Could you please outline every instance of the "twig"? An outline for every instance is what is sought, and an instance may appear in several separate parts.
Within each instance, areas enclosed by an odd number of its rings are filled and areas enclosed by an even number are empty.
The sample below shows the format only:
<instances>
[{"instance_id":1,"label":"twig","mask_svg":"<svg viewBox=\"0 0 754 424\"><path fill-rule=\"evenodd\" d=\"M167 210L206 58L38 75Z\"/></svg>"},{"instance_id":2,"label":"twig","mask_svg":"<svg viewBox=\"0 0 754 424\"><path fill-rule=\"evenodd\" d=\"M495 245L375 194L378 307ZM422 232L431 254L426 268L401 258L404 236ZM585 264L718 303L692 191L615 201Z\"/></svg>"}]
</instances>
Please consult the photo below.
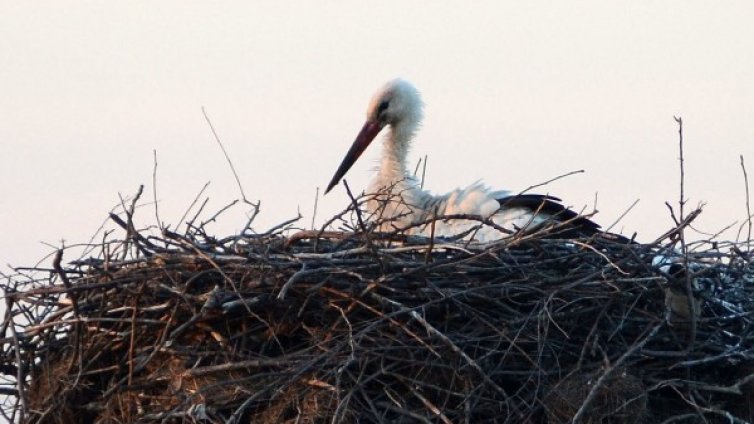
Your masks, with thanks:
<instances>
[{"instance_id":1,"label":"twig","mask_svg":"<svg viewBox=\"0 0 754 424\"><path fill-rule=\"evenodd\" d=\"M752 235L752 215L750 207L750 201L748 179L747 173L744 161L744 156L740 154L740 162L743 174L745 186L745 190L746 210L748 228L746 244L747 246L747 251L751 251L750 246Z\"/></svg>"},{"instance_id":2,"label":"twig","mask_svg":"<svg viewBox=\"0 0 754 424\"><path fill-rule=\"evenodd\" d=\"M198 227L198 228L194 226L195 221L197 220L209 201L209 198L205 198L195 214L190 220L186 222L186 234L193 228L200 232L204 230L202 226Z\"/></svg>"},{"instance_id":3,"label":"twig","mask_svg":"<svg viewBox=\"0 0 754 424\"><path fill-rule=\"evenodd\" d=\"M429 241L429 245L425 254L425 265L430 263L432 259L432 251L434 246L435 240L435 228L437 220L433 219L431 223ZM438 208L436 207L433 212L431 216L437 216Z\"/></svg>"},{"instance_id":4,"label":"twig","mask_svg":"<svg viewBox=\"0 0 754 424\"><path fill-rule=\"evenodd\" d=\"M620 216L612 223L608 226L606 227L604 231L609 232L610 232L612 228L616 226L638 203L640 199L636 199L624 212L622 212Z\"/></svg>"},{"instance_id":5,"label":"twig","mask_svg":"<svg viewBox=\"0 0 754 424\"><path fill-rule=\"evenodd\" d=\"M238 203L238 199L236 199L231 202L227 205L223 207L214 214L209 218L205 220L203 220L200 224L200 228L204 228L208 223L215 222L218 216L226 211L233 206Z\"/></svg>"},{"instance_id":6,"label":"twig","mask_svg":"<svg viewBox=\"0 0 754 424\"><path fill-rule=\"evenodd\" d=\"M137 240L140 243L152 249L157 248L152 242L147 239L141 234L138 231L132 234L133 239ZM109 218L128 233L129 229L128 223L124 221L117 215L113 213L109 213ZM145 249L142 253L149 257L149 251L148 253Z\"/></svg>"},{"instance_id":7,"label":"twig","mask_svg":"<svg viewBox=\"0 0 754 424\"><path fill-rule=\"evenodd\" d=\"M146 255L149 255L138 242L136 236L138 234L133 223L133 216L135 212L136 203L142 194L144 186L142 183L139 188L136 194L132 199L130 206L126 207L124 200L120 195L121 204L127 219L125 228L127 235L126 239L124 242L123 255L122 259L125 259L129 249L129 242L133 242L139 252Z\"/></svg>"},{"instance_id":8,"label":"twig","mask_svg":"<svg viewBox=\"0 0 754 424\"><path fill-rule=\"evenodd\" d=\"M5 318L4 321L10 323L9 327L11 331L14 355L17 364L16 385L19 395L19 400L21 404L21 408L19 412L19 422L25 422L25 415L29 408L27 403L25 390L26 378L24 371L24 362L22 358L19 338L12 317L13 305L13 300L10 296L5 296L6 304Z\"/></svg>"},{"instance_id":9,"label":"twig","mask_svg":"<svg viewBox=\"0 0 754 424\"><path fill-rule=\"evenodd\" d=\"M422 171L421 178L420 189L423 189L425 181L426 172L428 160L428 156L426 155L425 154L424 159L422 166Z\"/></svg>"},{"instance_id":10,"label":"twig","mask_svg":"<svg viewBox=\"0 0 754 424\"><path fill-rule=\"evenodd\" d=\"M538 184L532 185L519 192L519 194L524 194L528 192L533 189L546 185L550 183L566 177L584 172L584 170L575 170L562 174Z\"/></svg>"},{"instance_id":11,"label":"twig","mask_svg":"<svg viewBox=\"0 0 754 424\"><path fill-rule=\"evenodd\" d=\"M685 288L689 311L691 310L689 338L687 348L688 352L692 350L696 339L698 313L694 313L696 306L694 303L694 296L691 278L691 274L688 270L689 260L689 253L685 238L685 228L681 228L678 233L684 260L683 265L686 270L685 275ZM673 117L678 124L679 144L680 187L679 208L679 217L682 222L685 218L684 213L684 206L686 202L684 190L685 182L684 160L683 139L683 122L681 117Z\"/></svg>"},{"instance_id":12,"label":"twig","mask_svg":"<svg viewBox=\"0 0 754 424\"><path fill-rule=\"evenodd\" d=\"M261 208L261 201L257 201L257 203L253 203L248 201L243 201L247 204L251 206L253 210L242 230L240 231L239 238L251 230L251 227L254 221L260 212Z\"/></svg>"},{"instance_id":13,"label":"twig","mask_svg":"<svg viewBox=\"0 0 754 424\"><path fill-rule=\"evenodd\" d=\"M310 228L312 230L314 230L315 222L316 217L318 208L319 191L319 187L316 187L316 188L313 211L312 216Z\"/></svg>"},{"instance_id":14,"label":"twig","mask_svg":"<svg viewBox=\"0 0 754 424\"><path fill-rule=\"evenodd\" d=\"M210 181L207 181L202 188L197 194L189 206L179 220L177 221L179 225L183 224L188 214L193 208L199 200L199 199L210 184Z\"/></svg>"},{"instance_id":15,"label":"twig","mask_svg":"<svg viewBox=\"0 0 754 424\"><path fill-rule=\"evenodd\" d=\"M255 369L269 367L282 367L295 365L296 361L286 358L275 358L271 359L257 359L228 362L217 365L202 366L186 370L184 374L187 376L195 377L199 377L217 373L224 373L230 371L249 369Z\"/></svg>"},{"instance_id":16,"label":"twig","mask_svg":"<svg viewBox=\"0 0 754 424\"><path fill-rule=\"evenodd\" d=\"M702 211L702 207L700 205L698 208L689 213L683 221L676 224L676 226L659 237L653 242L649 245L657 245L664 240L669 238L678 237L681 231L688 226L700 215Z\"/></svg>"},{"instance_id":17,"label":"twig","mask_svg":"<svg viewBox=\"0 0 754 424\"><path fill-rule=\"evenodd\" d=\"M159 216L158 206L157 183L157 168L158 166L156 149L153 149L153 164L154 162L153 171L153 197L155 213L155 217L157 224L161 231L164 229L163 224Z\"/></svg>"},{"instance_id":18,"label":"twig","mask_svg":"<svg viewBox=\"0 0 754 424\"><path fill-rule=\"evenodd\" d=\"M248 201L237 173L233 164L212 124L210 119L207 114L203 105L201 109L205 119L208 124L215 139L222 151L230 167L236 181L243 200Z\"/></svg>"},{"instance_id":19,"label":"twig","mask_svg":"<svg viewBox=\"0 0 754 424\"><path fill-rule=\"evenodd\" d=\"M275 232L285 228L301 219L302 215L298 214L297 216L284 221L272 227L261 235L266 236L274 234Z\"/></svg>"},{"instance_id":20,"label":"twig","mask_svg":"<svg viewBox=\"0 0 754 424\"><path fill-rule=\"evenodd\" d=\"M351 204L356 215L358 224L360 229L363 233L368 235L368 231L360 209L358 203L356 199L352 193L346 179L344 179L343 182L345 188L348 196L351 201Z\"/></svg>"},{"instance_id":21,"label":"twig","mask_svg":"<svg viewBox=\"0 0 754 424\"><path fill-rule=\"evenodd\" d=\"M382 269L384 270L384 264L381 258L377 252L377 249L373 242L371 237L370 232L367 228L364 221L357 201L353 195L347 182L344 178L343 183L349 197L352 203L354 211L357 217L357 221L366 242L367 246L373 254Z\"/></svg>"},{"instance_id":22,"label":"twig","mask_svg":"<svg viewBox=\"0 0 754 424\"><path fill-rule=\"evenodd\" d=\"M680 179L680 186L679 209L679 219L682 221L684 218L684 206L686 201L684 191L685 177L684 162L683 139L683 121L681 117L675 117L674 115L674 119L678 125L679 143L679 157Z\"/></svg>"},{"instance_id":23,"label":"twig","mask_svg":"<svg viewBox=\"0 0 754 424\"><path fill-rule=\"evenodd\" d=\"M64 286L69 290L72 290L72 285L66 273L61 264L63 255L63 248L58 249L53 260L53 267L55 271L59 276L63 282ZM78 319L79 315L79 311L77 297L77 293L70 292L69 294L72 304L74 316Z\"/></svg>"},{"instance_id":24,"label":"twig","mask_svg":"<svg viewBox=\"0 0 754 424\"><path fill-rule=\"evenodd\" d=\"M128 351L128 376L127 383L129 386L132 385L133 374L134 370L134 350L137 349L136 342L137 327L136 326L139 307L138 302L140 296L138 294L133 299L131 315L131 328ZM138 291L141 293L142 289Z\"/></svg>"}]
</instances>

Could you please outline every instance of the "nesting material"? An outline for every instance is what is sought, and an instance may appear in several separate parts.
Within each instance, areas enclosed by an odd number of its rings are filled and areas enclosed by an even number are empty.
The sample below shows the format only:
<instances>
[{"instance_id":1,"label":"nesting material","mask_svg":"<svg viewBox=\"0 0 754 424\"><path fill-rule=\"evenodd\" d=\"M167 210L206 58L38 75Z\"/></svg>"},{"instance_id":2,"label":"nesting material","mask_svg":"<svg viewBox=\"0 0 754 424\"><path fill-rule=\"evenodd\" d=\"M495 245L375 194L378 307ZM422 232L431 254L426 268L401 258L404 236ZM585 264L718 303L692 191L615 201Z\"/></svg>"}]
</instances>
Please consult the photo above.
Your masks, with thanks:
<instances>
[{"instance_id":1,"label":"nesting material","mask_svg":"<svg viewBox=\"0 0 754 424\"><path fill-rule=\"evenodd\" d=\"M11 383L3 389L10 397L3 411L9 419L39 423L184 423L314 423L327 422L538 423L753 422L754 415L748 405L754 392L754 271L746 245L703 245L687 257L678 256L673 274L652 262L676 231L652 244L628 244L600 238L569 240L547 231L514 237L485 246L367 232L281 232L216 239L199 230L182 234L137 232L127 216L127 238L106 244L89 259L54 268L38 279L14 277L4 282L8 309L3 327L0 369ZM691 291L685 315L670 308Z\"/></svg>"}]
</instances>

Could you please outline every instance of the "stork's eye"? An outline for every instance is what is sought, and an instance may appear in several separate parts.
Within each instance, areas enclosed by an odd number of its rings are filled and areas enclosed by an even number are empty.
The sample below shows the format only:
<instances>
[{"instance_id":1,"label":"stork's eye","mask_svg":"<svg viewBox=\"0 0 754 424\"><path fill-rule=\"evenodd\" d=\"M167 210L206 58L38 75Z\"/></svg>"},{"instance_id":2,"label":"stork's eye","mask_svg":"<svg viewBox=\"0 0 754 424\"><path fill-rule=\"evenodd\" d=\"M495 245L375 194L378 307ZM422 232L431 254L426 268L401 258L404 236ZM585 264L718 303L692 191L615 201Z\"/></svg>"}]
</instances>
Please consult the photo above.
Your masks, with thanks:
<instances>
[{"instance_id":1,"label":"stork's eye","mask_svg":"<svg viewBox=\"0 0 754 424\"><path fill-rule=\"evenodd\" d=\"M377 112L378 112L378 115L380 115L384 112L385 112L389 105L389 100L384 100L379 104Z\"/></svg>"}]
</instances>

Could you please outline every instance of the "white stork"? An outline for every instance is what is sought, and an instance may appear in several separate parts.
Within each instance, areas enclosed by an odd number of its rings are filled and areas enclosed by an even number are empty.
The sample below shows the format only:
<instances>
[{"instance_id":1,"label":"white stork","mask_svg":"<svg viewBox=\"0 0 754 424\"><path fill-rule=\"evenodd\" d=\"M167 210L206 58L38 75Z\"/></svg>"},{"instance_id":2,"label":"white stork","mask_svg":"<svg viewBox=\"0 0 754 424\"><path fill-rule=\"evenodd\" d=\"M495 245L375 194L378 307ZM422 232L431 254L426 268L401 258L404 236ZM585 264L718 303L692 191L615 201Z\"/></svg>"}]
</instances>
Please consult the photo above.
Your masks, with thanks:
<instances>
[{"instance_id":1,"label":"white stork","mask_svg":"<svg viewBox=\"0 0 754 424\"><path fill-rule=\"evenodd\" d=\"M510 234L490 226L479 226L479 221L466 219L438 220L432 225L416 225L430 220L434 216L471 215L491 219L495 224L510 231L533 228L547 222L569 221L569 227L580 234L589 235L599 232L599 225L558 203L560 199L546 195L526 194L515 195L507 191L493 191L480 182L476 182L467 187L457 189L443 195L434 195L422 189L418 181L407 168L407 155L413 139L422 119L423 102L417 89L405 80L397 79L387 83L375 93L368 107L366 121L325 191L329 192L343 177L375 137L383 128L388 127L388 132L385 137L380 166L366 193L373 195L367 203L367 210L382 222L379 230L386 231L398 228L408 228L408 233L441 236L455 236L476 229L471 233L476 241L488 241L504 238Z\"/></svg>"}]
</instances>

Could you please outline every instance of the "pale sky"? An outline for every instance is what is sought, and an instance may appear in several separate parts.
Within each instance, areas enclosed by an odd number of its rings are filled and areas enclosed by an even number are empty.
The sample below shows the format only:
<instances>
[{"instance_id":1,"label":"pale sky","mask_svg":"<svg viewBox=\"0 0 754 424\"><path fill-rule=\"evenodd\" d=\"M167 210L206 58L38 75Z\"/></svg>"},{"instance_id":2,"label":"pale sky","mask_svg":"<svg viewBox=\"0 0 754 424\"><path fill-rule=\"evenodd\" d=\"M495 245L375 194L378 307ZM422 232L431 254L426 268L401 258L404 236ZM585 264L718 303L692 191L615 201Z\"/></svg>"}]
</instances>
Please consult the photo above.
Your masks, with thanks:
<instances>
[{"instance_id":1,"label":"pale sky","mask_svg":"<svg viewBox=\"0 0 754 424\"><path fill-rule=\"evenodd\" d=\"M637 198L641 201L615 229L650 241L673 225L663 202L677 203L679 186L677 127L672 116L682 116L685 123L686 192L690 204L708 203L696 227L710 233L746 219L745 194L739 156L744 154L754 185L754 2L658 1L478 2L295 2L24 2L0 1L0 270L8 273L6 265L31 265L52 249L43 244L87 242L122 196L132 195L144 183L146 202L152 199L153 150L157 150L159 211L163 221L174 224L208 180L209 214L239 196L234 178L201 113L204 106L237 169L248 198L263 205L255 229L262 231L302 212L301 226L309 226L316 189L326 185L363 122L368 99L387 80L400 76L412 81L424 95L426 117L413 151L414 160L429 155L426 187L438 193L482 179L493 188L519 190L573 170L586 170L538 190L559 196L576 209L591 208L597 194L600 224L611 225ZM381 148L375 144L346 176L352 188L365 189ZM348 204L345 193L341 186L319 201L318 224ZM247 221L242 207L211 228L219 236L230 235ZM155 223L153 205L145 205L135 216L141 226Z\"/></svg>"}]
</instances>

